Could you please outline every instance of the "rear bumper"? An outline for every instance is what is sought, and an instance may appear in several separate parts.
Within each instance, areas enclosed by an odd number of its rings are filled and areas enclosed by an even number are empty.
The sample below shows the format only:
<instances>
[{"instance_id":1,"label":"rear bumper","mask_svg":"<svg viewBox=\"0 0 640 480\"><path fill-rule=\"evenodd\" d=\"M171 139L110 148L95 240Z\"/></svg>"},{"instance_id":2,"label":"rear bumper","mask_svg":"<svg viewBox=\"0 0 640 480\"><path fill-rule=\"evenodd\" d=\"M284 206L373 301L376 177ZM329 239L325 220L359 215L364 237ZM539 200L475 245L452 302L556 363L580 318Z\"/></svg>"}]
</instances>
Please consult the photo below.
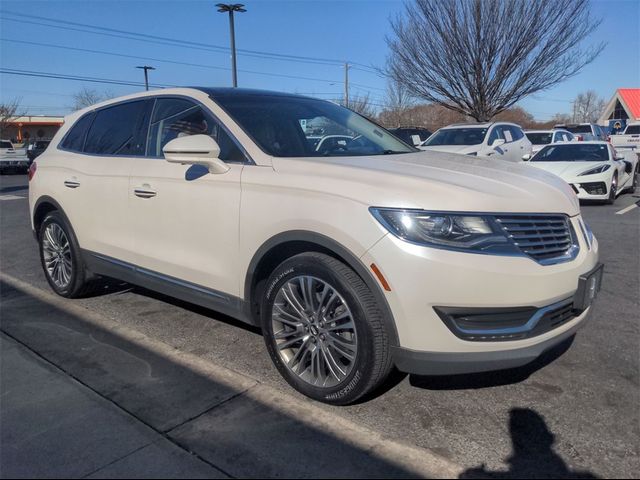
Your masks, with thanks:
<instances>
[{"instance_id":1,"label":"rear bumper","mask_svg":"<svg viewBox=\"0 0 640 480\"><path fill-rule=\"evenodd\" d=\"M26 158L22 159L8 160L1 160L0 163L0 169L7 169L12 168L27 167L30 165L30 161Z\"/></svg>"},{"instance_id":2,"label":"rear bumper","mask_svg":"<svg viewBox=\"0 0 640 480\"><path fill-rule=\"evenodd\" d=\"M532 362L546 352L552 349L571 337L584 325L591 309L588 309L572 322L573 324L570 328L555 336L542 342L525 347L508 350L469 352L435 352L417 351L400 347L392 347L392 353L394 362L398 370L407 373L421 375L450 375L476 373L509 369L523 366Z\"/></svg>"}]
</instances>

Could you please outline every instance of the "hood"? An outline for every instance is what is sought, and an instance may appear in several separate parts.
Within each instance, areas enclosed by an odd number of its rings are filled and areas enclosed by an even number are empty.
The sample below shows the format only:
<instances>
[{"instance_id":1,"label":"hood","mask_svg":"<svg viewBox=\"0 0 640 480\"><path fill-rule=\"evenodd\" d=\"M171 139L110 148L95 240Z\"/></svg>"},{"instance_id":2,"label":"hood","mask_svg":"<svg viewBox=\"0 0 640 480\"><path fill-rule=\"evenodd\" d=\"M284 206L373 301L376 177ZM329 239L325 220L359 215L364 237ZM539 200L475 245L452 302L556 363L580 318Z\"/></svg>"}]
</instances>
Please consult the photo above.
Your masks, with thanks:
<instances>
[{"instance_id":1,"label":"hood","mask_svg":"<svg viewBox=\"0 0 640 480\"><path fill-rule=\"evenodd\" d=\"M583 162L579 161L559 162L556 161L552 162L530 162L530 165L554 174L566 180L572 179L584 172L588 170L608 163L609 162L587 161Z\"/></svg>"},{"instance_id":2,"label":"hood","mask_svg":"<svg viewBox=\"0 0 640 480\"><path fill-rule=\"evenodd\" d=\"M350 198L369 206L430 209L428 210L518 213L563 213L574 215L579 213L579 204L576 196L568 184L556 176L524 164L519 164L490 159L428 151L408 154L353 157L308 158L273 158L273 168L280 173L278 183L284 188L293 188Z\"/></svg>"},{"instance_id":3,"label":"hood","mask_svg":"<svg viewBox=\"0 0 640 480\"><path fill-rule=\"evenodd\" d=\"M532 151L531 153L532 155L536 153L549 144L544 144L540 145L532 144Z\"/></svg>"},{"instance_id":4,"label":"hood","mask_svg":"<svg viewBox=\"0 0 640 480\"><path fill-rule=\"evenodd\" d=\"M430 146L421 146L420 149L426 151L433 151L451 153L466 154L475 152L479 151L483 144L478 144L476 145L452 145Z\"/></svg>"}]
</instances>

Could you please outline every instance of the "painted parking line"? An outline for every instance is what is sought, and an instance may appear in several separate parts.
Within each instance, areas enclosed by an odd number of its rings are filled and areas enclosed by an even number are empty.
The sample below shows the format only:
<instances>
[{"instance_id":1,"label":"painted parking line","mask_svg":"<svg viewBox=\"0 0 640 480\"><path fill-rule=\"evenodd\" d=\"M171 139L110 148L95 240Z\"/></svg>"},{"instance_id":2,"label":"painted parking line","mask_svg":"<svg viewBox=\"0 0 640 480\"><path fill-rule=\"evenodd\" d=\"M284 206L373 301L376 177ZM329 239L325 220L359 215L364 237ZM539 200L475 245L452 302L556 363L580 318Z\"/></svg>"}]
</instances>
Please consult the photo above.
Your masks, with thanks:
<instances>
[{"instance_id":1,"label":"painted parking line","mask_svg":"<svg viewBox=\"0 0 640 480\"><path fill-rule=\"evenodd\" d=\"M616 215L621 215L626 213L636 208L638 208L638 203L640 203L640 202L637 202L616 212Z\"/></svg>"},{"instance_id":2,"label":"painted parking line","mask_svg":"<svg viewBox=\"0 0 640 480\"><path fill-rule=\"evenodd\" d=\"M0 201L19 200L26 199L27 197L28 196L9 195L0 195Z\"/></svg>"}]
</instances>

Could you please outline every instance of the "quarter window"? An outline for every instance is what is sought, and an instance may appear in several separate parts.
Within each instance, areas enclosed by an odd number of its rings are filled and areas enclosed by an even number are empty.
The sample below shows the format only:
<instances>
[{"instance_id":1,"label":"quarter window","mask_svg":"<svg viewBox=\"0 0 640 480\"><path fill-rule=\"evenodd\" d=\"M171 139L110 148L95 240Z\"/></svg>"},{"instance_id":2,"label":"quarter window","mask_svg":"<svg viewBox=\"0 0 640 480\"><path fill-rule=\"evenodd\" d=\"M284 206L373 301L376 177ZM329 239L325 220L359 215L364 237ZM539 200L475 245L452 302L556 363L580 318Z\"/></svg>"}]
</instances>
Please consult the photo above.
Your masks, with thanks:
<instances>
[{"instance_id":1,"label":"quarter window","mask_svg":"<svg viewBox=\"0 0 640 480\"><path fill-rule=\"evenodd\" d=\"M184 136L202 134L211 136L218 144L220 148L220 159L224 161L243 162L247 159L235 142L212 116L199 105L185 99L169 98L159 98L156 102L149 130L147 156L163 158L162 148L171 140Z\"/></svg>"},{"instance_id":2,"label":"quarter window","mask_svg":"<svg viewBox=\"0 0 640 480\"><path fill-rule=\"evenodd\" d=\"M521 129L515 126L509 126L508 128L514 141L521 140L524 136L524 134Z\"/></svg>"},{"instance_id":3,"label":"quarter window","mask_svg":"<svg viewBox=\"0 0 640 480\"><path fill-rule=\"evenodd\" d=\"M140 156L145 154L145 126L148 116L148 112L152 103L147 100L136 101L105 108L97 112L95 119L88 132L83 152L102 155Z\"/></svg>"},{"instance_id":4,"label":"quarter window","mask_svg":"<svg viewBox=\"0 0 640 480\"><path fill-rule=\"evenodd\" d=\"M95 116L94 112L86 114L77 121L70 129L61 145L61 147L67 150L78 152L82 152L88 128L90 127Z\"/></svg>"}]
</instances>

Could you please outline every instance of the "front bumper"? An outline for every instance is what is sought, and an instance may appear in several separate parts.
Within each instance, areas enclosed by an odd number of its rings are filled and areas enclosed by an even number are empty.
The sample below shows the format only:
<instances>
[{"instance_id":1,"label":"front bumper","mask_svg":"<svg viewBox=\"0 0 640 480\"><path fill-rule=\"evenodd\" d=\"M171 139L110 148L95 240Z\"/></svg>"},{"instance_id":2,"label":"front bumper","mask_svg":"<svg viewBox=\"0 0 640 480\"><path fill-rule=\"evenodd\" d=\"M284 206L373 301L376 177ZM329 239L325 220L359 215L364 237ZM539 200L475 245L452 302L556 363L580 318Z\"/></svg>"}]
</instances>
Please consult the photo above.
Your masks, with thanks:
<instances>
[{"instance_id":1,"label":"front bumper","mask_svg":"<svg viewBox=\"0 0 640 480\"><path fill-rule=\"evenodd\" d=\"M399 369L456 372L483 371L526 364L546 350L574 333L586 317L587 310L532 335L495 339L489 338L475 339L461 338L452 331L438 314L438 307L458 307L462 309L508 309L532 308L541 309L563 302L575 295L581 276L595 268L598 263L598 241L594 238L591 245L587 244L578 216L571 219L581 249L572 261L543 266L529 257L474 254L429 248L404 242L389 233L362 256L362 261L367 265L375 264L392 288L385 295L394 318L399 345L394 352ZM414 364L426 362L426 366L418 368ZM438 363L449 366L437 368Z\"/></svg>"},{"instance_id":2,"label":"front bumper","mask_svg":"<svg viewBox=\"0 0 640 480\"><path fill-rule=\"evenodd\" d=\"M587 309L570 328L557 335L542 342L525 347L508 350L503 350L483 352L468 352L458 353L417 351L400 347L392 347L392 355L397 369L403 372L420 375L450 375L476 373L509 369L526 365L534 361L543 354L552 349L571 337L585 324L584 320L590 315Z\"/></svg>"},{"instance_id":3,"label":"front bumper","mask_svg":"<svg viewBox=\"0 0 640 480\"><path fill-rule=\"evenodd\" d=\"M609 190L611 183L611 173L607 171L601 174L590 175L586 176L581 176L565 179L565 180L571 187L579 199L588 200L606 200L609 196Z\"/></svg>"}]
</instances>

